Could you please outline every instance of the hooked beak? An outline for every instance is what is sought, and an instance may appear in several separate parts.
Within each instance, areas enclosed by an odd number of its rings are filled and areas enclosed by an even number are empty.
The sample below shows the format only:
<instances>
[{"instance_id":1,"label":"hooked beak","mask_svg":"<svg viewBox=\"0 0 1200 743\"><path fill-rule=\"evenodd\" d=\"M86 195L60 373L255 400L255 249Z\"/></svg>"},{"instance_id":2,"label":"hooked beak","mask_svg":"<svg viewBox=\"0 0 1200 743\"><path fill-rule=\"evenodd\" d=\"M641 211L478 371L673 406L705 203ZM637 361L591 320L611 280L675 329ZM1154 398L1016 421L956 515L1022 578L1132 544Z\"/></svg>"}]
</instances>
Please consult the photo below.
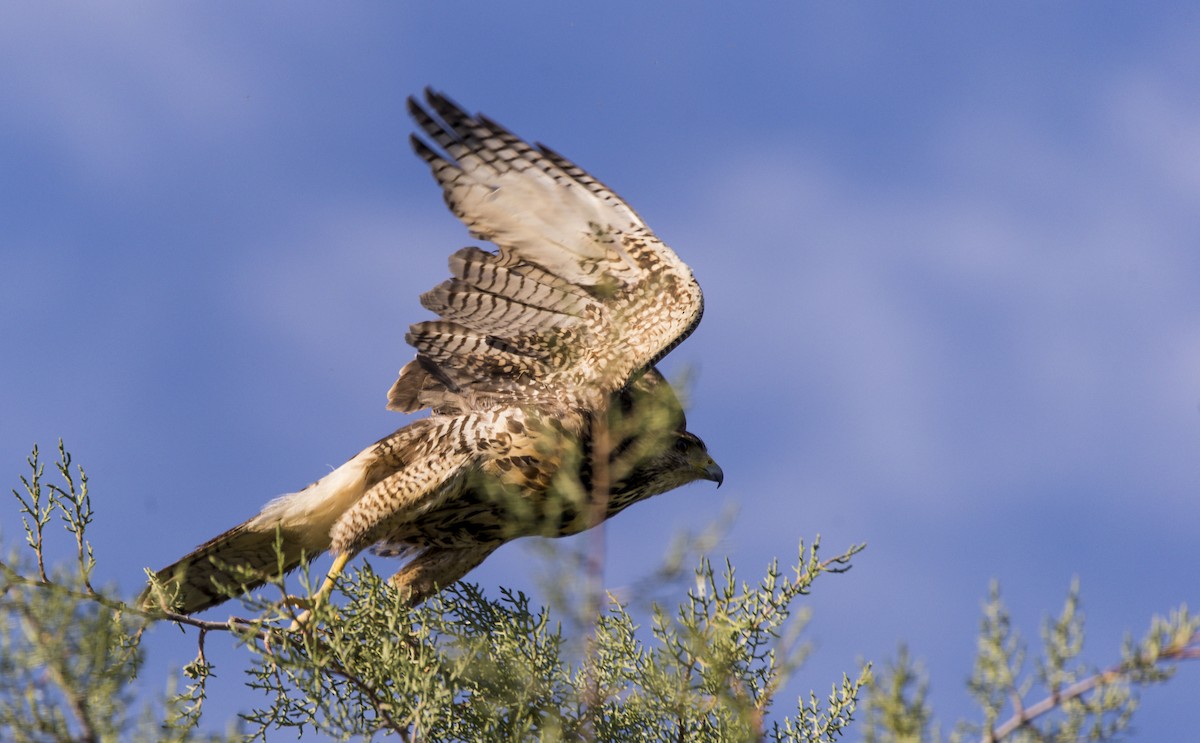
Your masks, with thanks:
<instances>
[{"instance_id":1,"label":"hooked beak","mask_svg":"<svg viewBox=\"0 0 1200 743\"><path fill-rule=\"evenodd\" d=\"M702 476L703 478L717 483L718 488L723 484L724 476L722 468L710 457L707 463L702 470Z\"/></svg>"}]
</instances>

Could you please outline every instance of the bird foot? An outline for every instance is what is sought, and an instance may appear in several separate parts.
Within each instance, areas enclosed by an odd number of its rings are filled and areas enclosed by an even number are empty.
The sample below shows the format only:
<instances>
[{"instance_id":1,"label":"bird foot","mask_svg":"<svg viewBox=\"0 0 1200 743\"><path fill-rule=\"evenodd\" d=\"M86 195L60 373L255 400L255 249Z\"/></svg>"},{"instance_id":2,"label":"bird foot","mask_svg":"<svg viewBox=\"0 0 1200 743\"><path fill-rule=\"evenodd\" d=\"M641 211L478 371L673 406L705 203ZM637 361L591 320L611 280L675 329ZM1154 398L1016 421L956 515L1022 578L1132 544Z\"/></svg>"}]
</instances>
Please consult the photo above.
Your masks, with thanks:
<instances>
[{"instance_id":1,"label":"bird foot","mask_svg":"<svg viewBox=\"0 0 1200 743\"><path fill-rule=\"evenodd\" d=\"M288 631L292 633L300 631L307 627L312 617L312 609L306 609L303 612L296 616L291 625L289 626Z\"/></svg>"},{"instance_id":2,"label":"bird foot","mask_svg":"<svg viewBox=\"0 0 1200 743\"><path fill-rule=\"evenodd\" d=\"M323 601L327 600L334 587L337 576L340 575L352 555L348 552L341 552L336 557L326 577L318 591L311 598L302 598L291 596L285 597L285 603L291 606L306 607L304 611L295 618L288 631L295 632L304 628L310 622L313 612Z\"/></svg>"}]
</instances>

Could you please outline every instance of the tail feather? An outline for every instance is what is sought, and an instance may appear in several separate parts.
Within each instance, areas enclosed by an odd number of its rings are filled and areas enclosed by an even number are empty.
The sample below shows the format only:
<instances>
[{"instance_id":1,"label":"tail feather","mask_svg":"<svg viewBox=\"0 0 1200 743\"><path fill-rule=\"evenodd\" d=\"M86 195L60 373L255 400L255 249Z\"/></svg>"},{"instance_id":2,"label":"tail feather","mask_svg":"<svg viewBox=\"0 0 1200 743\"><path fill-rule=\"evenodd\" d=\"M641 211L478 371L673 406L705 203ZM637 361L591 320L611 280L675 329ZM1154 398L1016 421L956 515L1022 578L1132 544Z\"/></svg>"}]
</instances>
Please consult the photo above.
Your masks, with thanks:
<instances>
[{"instance_id":1,"label":"tail feather","mask_svg":"<svg viewBox=\"0 0 1200 743\"><path fill-rule=\"evenodd\" d=\"M184 614L199 612L222 603L238 593L254 588L280 575L280 566L285 574L316 555L306 553L296 539L280 528L278 539L276 529L255 528L253 518L210 540L176 562L154 573L155 582L163 588L162 600L168 602L170 610ZM158 606L161 599L148 591L142 598L143 605Z\"/></svg>"},{"instance_id":2,"label":"tail feather","mask_svg":"<svg viewBox=\"0 0 1200 743\"><path fill-rule=\"evenodd\" d=\"M234 595L261 585L317 556L329 548L332 524L362 495L370 481L372 468L378 458L372 445L317 482L298 492L286 494L268 503L258 515L203 544L176 562L154 573L155 582L162 587L161 593L149 590L138 601L145 607L156 607L165 604L174 611L186 614L198 612L224 602Z\"/></svg>"}]
</instances>

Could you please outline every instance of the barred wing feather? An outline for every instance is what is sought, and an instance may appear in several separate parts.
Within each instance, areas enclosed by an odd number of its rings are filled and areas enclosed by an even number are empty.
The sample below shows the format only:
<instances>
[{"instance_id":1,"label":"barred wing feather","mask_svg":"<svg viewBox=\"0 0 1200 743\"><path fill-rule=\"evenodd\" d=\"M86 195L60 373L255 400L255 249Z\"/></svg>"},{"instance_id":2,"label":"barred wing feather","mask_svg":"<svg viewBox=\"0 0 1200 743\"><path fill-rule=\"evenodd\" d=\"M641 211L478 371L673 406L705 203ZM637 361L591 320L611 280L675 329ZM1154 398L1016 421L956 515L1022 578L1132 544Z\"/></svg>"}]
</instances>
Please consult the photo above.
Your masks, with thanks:
<instances>
[{"instance_id":1,"label":"barred wing feather","mask_svg":"<svg viewBox=\"0 0 1200 743\"><path fill-rule=\"evenodd\" d=\"M595 178L549 148L531 146L488 118L469 115L443 95L427 90L426 108L411 98L408 109L436 149L414 135L412 144L443 188L446 203L474 236L495 243L496 253L473 247L458 251L449 259L452 278L422 296L422 304L442 319L414 325L406 338L419 356L404 368L389 395L389 408L410 412L427 406L443 412L510 404L538 404L592 410L684 339L698 323L703 309L702 294L687 265L653 234L633 209Z\"/></svg>"}]
</instances>

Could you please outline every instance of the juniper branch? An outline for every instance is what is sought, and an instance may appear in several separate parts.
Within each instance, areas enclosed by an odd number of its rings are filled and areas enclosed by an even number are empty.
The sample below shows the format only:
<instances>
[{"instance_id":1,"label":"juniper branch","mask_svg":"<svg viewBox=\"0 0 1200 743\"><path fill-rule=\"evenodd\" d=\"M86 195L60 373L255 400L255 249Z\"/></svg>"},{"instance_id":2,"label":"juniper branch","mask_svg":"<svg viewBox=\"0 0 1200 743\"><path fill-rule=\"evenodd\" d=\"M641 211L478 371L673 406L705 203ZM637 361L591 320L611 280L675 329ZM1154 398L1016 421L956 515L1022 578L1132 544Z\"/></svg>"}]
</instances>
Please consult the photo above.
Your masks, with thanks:
<instances>
[{"instance_id":1,"label":"juniper branch","mask_svg":"<svg viewBox=\"0 0 1200 743\"><path fill-rule=\"evenodd\" d=\"M1144 653L1081 680L1062 689L1027 707L1016 707L1015 713L1006 721L982 737L981 743L998 743L1040 717L1058 708L1068 701L1079 698L1097 689L1122 680L1130 680L1150 667L1187 660L1200 659L1200 632L1195 632L1182 643L1175 643L1159 652Z\"/></svg>"}]
</instances>

